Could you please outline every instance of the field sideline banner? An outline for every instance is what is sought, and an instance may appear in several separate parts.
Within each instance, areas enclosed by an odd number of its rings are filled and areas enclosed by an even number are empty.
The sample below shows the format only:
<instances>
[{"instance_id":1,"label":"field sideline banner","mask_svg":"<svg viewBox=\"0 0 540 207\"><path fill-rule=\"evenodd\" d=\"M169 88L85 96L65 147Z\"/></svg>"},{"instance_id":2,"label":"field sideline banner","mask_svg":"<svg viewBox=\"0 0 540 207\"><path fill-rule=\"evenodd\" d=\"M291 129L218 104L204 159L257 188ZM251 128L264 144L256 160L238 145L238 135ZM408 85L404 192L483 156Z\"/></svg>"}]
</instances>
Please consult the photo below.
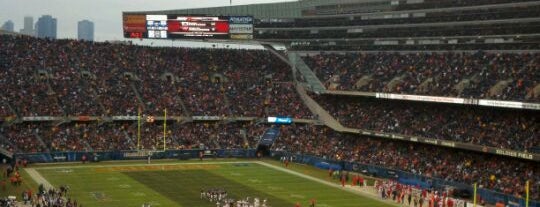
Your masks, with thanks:
<instances>
[{"instance_id":1,"label":"field sideline banner","mask_svg":"<svg viewBox=\"0 0 540 207\"><path fill-rule=\"evenodd\" d=\"M153 159L173 159L181 157L179 156L189 155L190 158L198 158L198 154L202 150L196 149L190 150L178 150L156 151L138 151L134 150L130 151L118 151L96 152L62 152L40 153L18 153L14 155L14 159L25 158L31 163L69 162L80 162L83 155L85 155L91 162L96 157L98 161L111 160L119 160L142 159L147 158L147 154L151 153ZM219 149L215 150L211 150L216 152L217 157L223 158L232 157L255 157L255 149Z\"/></svg>"}]
</instances>

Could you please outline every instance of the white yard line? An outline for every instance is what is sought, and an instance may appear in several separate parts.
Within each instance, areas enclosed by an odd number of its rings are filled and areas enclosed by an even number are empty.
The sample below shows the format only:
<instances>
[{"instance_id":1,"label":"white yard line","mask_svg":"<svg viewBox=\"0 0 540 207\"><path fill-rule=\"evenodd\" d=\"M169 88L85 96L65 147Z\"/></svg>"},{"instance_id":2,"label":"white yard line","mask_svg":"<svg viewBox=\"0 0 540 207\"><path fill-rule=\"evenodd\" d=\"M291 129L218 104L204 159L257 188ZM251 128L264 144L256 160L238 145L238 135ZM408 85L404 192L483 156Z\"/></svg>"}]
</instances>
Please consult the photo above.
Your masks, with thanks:
<instances>
[{"instance_id":1,"label":"white yard line","mask_svg":"<svg viewBox=\"0 0 540 207\"><path fill-rule=\"evenodd\" d=\"M396 206L402 206L392 201L384 200L380 199L376 194L372 193L359 189L354 188L346 185L346 187L342 187L341 185L327 181L307 175L294 171L263 162L259 161L254 162L256 163L273 169L284 172L304 178L329 186L350 192L355 194L360 195L388 204Z\"/></svg>"},{"instance_id":2,"label":"white yard line","mask_svg":"<svg viewBox=\"0 0 540 207\"><path fill-rule=\"evenodd\" d=\"M46 180L42 175L33 168L24 168L24 169L36 183L41 184L46 188L44 189L49 189L53 188L53 185Z\"/></svg>"}]
</instances>

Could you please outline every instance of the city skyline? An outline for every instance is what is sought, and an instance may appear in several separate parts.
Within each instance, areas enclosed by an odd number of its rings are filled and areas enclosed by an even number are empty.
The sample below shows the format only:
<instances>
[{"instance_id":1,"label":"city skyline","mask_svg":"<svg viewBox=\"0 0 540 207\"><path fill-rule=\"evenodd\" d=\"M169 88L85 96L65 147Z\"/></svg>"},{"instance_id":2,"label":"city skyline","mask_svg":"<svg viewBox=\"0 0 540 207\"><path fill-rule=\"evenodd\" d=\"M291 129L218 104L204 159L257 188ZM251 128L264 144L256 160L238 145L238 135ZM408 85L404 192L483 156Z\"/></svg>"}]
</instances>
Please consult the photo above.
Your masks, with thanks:
<instances>
[{"instance_id":1,"label":"city skyline","mask_svg":"<svg viewBox=\"0 0 540 207\"><path fill-rule=\"evenodd\" d=\"M180 1L160 0L133 0L129 1L119 0L82 0L78 1L64 0L28 0L22 1L0 0L0 22L4 22L11 19L15 25L15 31L21 31L25 17L31 17L35 20L43 15L50 15L54 17L58 20L57 29L57 38L64 39L64 38L77 39L78 27L78 21L85 19L91 21L95 24L94 31L94 40L99 41L107 41L124 40L122 29L122 11L138 11L165 10L208 7L226 6L230 5L230 0L184 0ZM296 1L294 0L232 0L232 5L236 5L260 3L271 3L289 1Z\"/></svg>"},{"instance_id":2,"label":"city skyline","mask_svg":"<svg viewBox=\"0 0 540 207\"><path fill-rule=\"evenodd\" d=\"M23 34L28 35L35 36L35 28L34 24L33 17L29 16L25 16L24 19L24 27L20 29L20 33Z\"/></svg>"},{"instance_id":3,"label":"city skyline","mask_svg":"<svg viewBox=\"0 0 540 207\"><path fill-rule=\"evenodd\" d=\"M78 22L78 40L94 41L94 24L92 21L86 20L82 20Z\"/></svg>"},{"instance_id":4,"label":"city skyline","mask_svg":"<svg viewBox=\"0 0 540 207\"><path fill-rule=\"evenodd\" d=\"M57 26L58 22L57 19L50 15L44 15L37 19L38 20L35 25L34 30L35 28L35 36L41 38L50 38L57 39Z\"/></svg>"},{"instance_id":5,"label":"city skyline","mask_svg":"<svg viewBox=\"0 0 540 207\"><path fill-rule=\"evenodd\" d=\"M1 29L9 32L13 32L15 31L14 28L14 24L12 20L8 20L4 22L1 28L3 28Z\"/></svg>"}]
</instances>

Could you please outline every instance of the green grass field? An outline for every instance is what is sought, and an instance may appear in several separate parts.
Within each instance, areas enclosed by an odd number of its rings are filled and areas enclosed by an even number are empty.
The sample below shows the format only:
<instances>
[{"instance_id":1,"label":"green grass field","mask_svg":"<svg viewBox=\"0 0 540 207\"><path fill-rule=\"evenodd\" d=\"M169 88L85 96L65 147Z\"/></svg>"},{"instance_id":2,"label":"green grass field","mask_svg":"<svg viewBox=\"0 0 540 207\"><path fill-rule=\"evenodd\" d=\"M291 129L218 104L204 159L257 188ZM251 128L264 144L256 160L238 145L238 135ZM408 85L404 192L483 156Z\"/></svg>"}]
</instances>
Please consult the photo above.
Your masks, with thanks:
<instances>
[{"instance_id":1,"label":"green grass field","mask_svg":"<svg viewBox=\"0 0 540 207\"><path fill-rule=\"evenodd\" d=\"M66 185L70 186L70 196L76 199L85 206L140 206L144 203L149 203L155 206L210 207L216 204L200 198L200 190L204 188L221 187L228 191L229 197L237 198L252 197L267 198L269 206L278 207L294 206L295 202L299 202L304 206L309 206L309 200L313 198L317 199L317 206L348 207L363 207L394 206L338 188L316 182L312 179L336 182L326 177L326 172L309 166L294 165L285 171L276 161L264 161L268 165L277 166L281 169L276 169L256 162L244 160L220 160L215 161L162 162L150 165L138 162L103 163L88 165L52 165L32 166L49 182L55 186ZM309 179L294 174L295 172L310 176L313 178Z\"/></svg>"}]
</instances>

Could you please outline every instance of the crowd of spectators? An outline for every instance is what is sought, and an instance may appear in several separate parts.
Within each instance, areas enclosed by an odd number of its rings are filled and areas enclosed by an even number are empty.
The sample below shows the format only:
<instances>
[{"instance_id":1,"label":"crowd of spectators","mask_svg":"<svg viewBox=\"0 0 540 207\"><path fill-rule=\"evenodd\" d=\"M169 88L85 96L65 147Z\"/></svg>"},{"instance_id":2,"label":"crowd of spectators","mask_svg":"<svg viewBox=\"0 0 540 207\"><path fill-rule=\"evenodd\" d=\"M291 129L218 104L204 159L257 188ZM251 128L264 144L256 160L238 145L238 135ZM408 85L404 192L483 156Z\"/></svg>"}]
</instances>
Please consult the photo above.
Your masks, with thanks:
<instances>
[{"instance_id":1,"label":"crowd of spectators","mask_svg":"<svg viewBox=\"0 0 540 207\"><path fill-rule=\"evenodd\" d=\"M162 114L166 108L170 115L221 116L243 116L243 108L255 112L248 115L263 116L266 107L280 108L279 115L295 117L300 116L292 105L300 103L295 90L274 90L271 86L275 83L285 84L285 88L292 84L291 68L268 51L258 50L174 48L162 48L139 46L127 44L98 43L69 40L60 40L38 39L30 37L2 35L0 39L0 52L5 57L0 62L5 70L0 71L0 84L7 93L1 97L3 101L14 106L21 116L108 115L137 115L139 108L146 114ZM283 101L272 101L270 106L254 105L248 101L241 101L246 96L256 96L259 92L239 90L246 87L257 88L261 91L273 91L273 97L288 99ZM310 112L302 111L301 116L310 117ZM2 105L2 114L6 114L6 107Z\"/></svg>"},{"instance_id":2,"label":"crowd of spectators","mask_svg":"<svg viewBox=\"0 0 540 207\"><path fill-rule=\"evenodd\" d=\"M39 130L38 128L41 124L25 123L22 124L12 125L8 127L0 127L0 138L4 139L5 138L8 143L5 144L9 148L4 148L14 153L17 152L27 152L31 153L36 152L44 152L48 148L38 141L36 134Z\"/></svg>"},{"instance_id":3,"label":"crowd of spectators","mask_svg":"<svg viewBox=\"0 0 540 207\"><path fill-rule=\"evenodd\" d=\"M304 58L306 62L329 89L397 93L442 96L455 96L469 98L500 99L536 102L540 100L540 95L534 93L534 88L540 84L540 77L536 71L540 70L540 55L527 53L487 53L483 52L469 53L459 53L447 52L443 53L353 53L340 54L326 53L313 56L308 56ZM508 81L507 85L499 92L492 92L492 88L502 81ZM462 82L467 82L470 84L461 86Z\"/></svg>"},{"instance_id":4,"label":"crowd of spectators","mask_svg":"<svg viewBox=\"0 0 540 207\"><path fill-rule=\"evenodd\" d=\"M504 110L491 108L434 104L425 103L390 101L384 101L366 98L348 98L329 96L315 96L319 103L344 125L349 127L370 130L448 140L521 151L528 151L533 147L540 146L540 140L538 136L540 132L539 115L538 111Z\"/></svg>"},{"instance_id":5,"label":"crowd of spectators","mask_svg":"<svg viewBox=\"0 0 540 207\"><path fill-rule=\"evenodd\" d=\"M250 123L234 123L212 122L196 122L183 124L177 123L171 123L167 122L166 137L166 149L238 149L254 147L255 143L251 137L258 137L264 128L250 125ZM141 132L141 149L145 149L156 150L163 149L163 124L158 122L143 125ZM137 140L137 125L132 125L127 130L127 134L133 142Z\"/></svg>"},{"instance_id":6,"label":"crowd of spectators","mask_svg":"<svg viewBox=\"0 0 540 207\"><path fill-rule=\"evenodd\" d=\"M0 67L0 86L5 91L0 98L0 116L11 115L5 103L9 103L22 116L136 115L140 107L147 114L161 115L166 108L171 115L217 116L288 116L296 118L312 118L311 114L296 92L289 66L266 51L171 48L156 48L119 44L39 39L28 37L0 36ZM538 97L530 99L530 90L538 84L537 74L540 58L538 54L493 54L480 52L472 54L450 53L421 53L399 54L390 53L324 54L313 57L306 57L306 61L325 83L337 83L337 89L470 97L537 101ZM525 179L533 180L533 198L539 199L540 171L537 164L521 160L443 148L433 150L433 146L375 139L337 133L328 128L305 125L281 126L281 135L273 149L312 154L332 159L360 162L458 182L470 183L479 182L482 187L521 196ZM344 124L351 127L466 142L509 149L524 150L539 145L540 125L536 113L499 110L495 113L489 109L427 104L417 108L416 103L363 100L346 100L320 96L315 99ZM137 150L137 122L93 123L23 123L0 127L0 135L8 141L8 150L16 152ZM260 125L250 122L242 123L208 122L176 123L168 123L165 141L168 149L228 149L253 147L268 125ZM140 140L142 149L160 149L163 143L162 122L143 123ZM495 83L503 80L511 81L498 97L490 97L487 92ZM453 87L464 79L471 79L472 86L460 92ZM357 83L366 76L367 84Z\"/></svg>"},{"instance_id":7,"label":"crowd of spectators","mask_svg":"<svg viewBox=\"0 0 540 207\"><path fill-rule=\"evenodd\" d=\"M442 179L448 181L464 183L471 185L476 182L482 188L490 189L520 197L525 195L524 189L525 181L529 180L531 184L531 199L540 199L539 189L540 183L540 167L535 161L527 161L466 151L415 143L372 138L335 132L329 128L310 125L282 126L280 137L272 149L281 150L294 153L309 154L333 160L355 162L370 165L375 165L429 177Z\"/></svg>"},{"instance_id":8,"label":"crowd of spectators","mask_svg":"<svg viewBox=\"0 0 540 207\"><path fill-rule=\"evenodd\" d=\"M32 124L22 124L12 125L7 128L0 128L0 138L6 136L7 140L1 144L6 149L14 153L18 152L29 153L37 152L80 151L106 151L135 150L139 147L148 150L163 150L163 122L156 122L152 123L142 122L140 140L138 138L137 122L126 122L96 123L71 123L55 126L50 123ZM252 123L197 122L183 124L173 121L168 121L166 131L166 149L230 149L253 148L267 126L263 125L257 126Z\"/></svg>"},{"instance_id":9,"label":"crowd of spectators","mask_svg":"<svg viewBox=\"0 0 540 207\"><path fill-rule=\"evenodd\" d=\"M10 110L7 104L2 102L0 99L0 117L6 117L12 115L14 114L10 111Z\"/></svg>"},{"instance_id":10,"label":"crowd of spectators","mask_svg":"<svg viewBox=\"0 0 540 207\"><path fill-rule=\"evenodd\" d=\"M472 51L481 50L534 50L540 48L535 44L531 44L531 42L539 42L539 38L521 38L517 41L493 44L471 42L471 39L474 39L478 37L471 37L458 40L457 44L449 41L445 41L446 37L435 37L435 39L442 40L442 42L431 44L407 44L407 38L403 38L400 40L398 45L373 44L373 42L368 40L356 42L352 44L348 42L342 42L335 45L330 45L323 43L319 44L315 44L312 42L309 44L301 44L291 45L291 50L304 51L439 51L468 50Z\"/></svg>"},{"instance_id":11,"label":"crowd of spectators","mask_svg":"<svg viewBox=\"0 0 540 207\"><path fill-rule=\"evenodd\" d=\"M279 126L280 134L272 150L315 155L329 159L356 162L371 165L375 165L416 174L450 181L470 184L476 182L482 187L522 197L524 180L532 180L532 198L538 199L538 187L540 183L540 170L538 165L534 162L454 149L438 147L416 143L404 142L364 137L357 135L338 133L327 127L314 125L293 124L289 126ZM46 147L53 151L58 150L87 150L91 148L95 150L132 150L137 148L137 124L132 122L119 123L91 124L86 123L68 124L57 126L42 126L38 124L29 124L25 127L13 125L15 129L1 132L9 135L11 141L16 143L20 150L43 151L44 147L37 140L38 135L44 140ZM167 149L229 149L254 148L260 137L271 125L248 122L230 123L205 121L188 123L167 122L166 139ZM141 149L159 150L163 145L163 123L155 122L153 123L144 123L141 128ZM487 122L478 124L479 128L486 129L485 137L502 126ZM538 134L538 123L516 120L522 127L535 128L531 142L535 143L534 135ZM442 118L438 116L429 120L437 122ZM482 122L487 121L481 118L470 118ZM393 123L394 127L401 128L402 124ZM379 119L394 120L382 115ZM373 118L376 127L381 122ZM510 122L501 124L511 125L516 123ZM448 123L449 129L444 131L454 130Z\"/></svg>"}]
</instances>

